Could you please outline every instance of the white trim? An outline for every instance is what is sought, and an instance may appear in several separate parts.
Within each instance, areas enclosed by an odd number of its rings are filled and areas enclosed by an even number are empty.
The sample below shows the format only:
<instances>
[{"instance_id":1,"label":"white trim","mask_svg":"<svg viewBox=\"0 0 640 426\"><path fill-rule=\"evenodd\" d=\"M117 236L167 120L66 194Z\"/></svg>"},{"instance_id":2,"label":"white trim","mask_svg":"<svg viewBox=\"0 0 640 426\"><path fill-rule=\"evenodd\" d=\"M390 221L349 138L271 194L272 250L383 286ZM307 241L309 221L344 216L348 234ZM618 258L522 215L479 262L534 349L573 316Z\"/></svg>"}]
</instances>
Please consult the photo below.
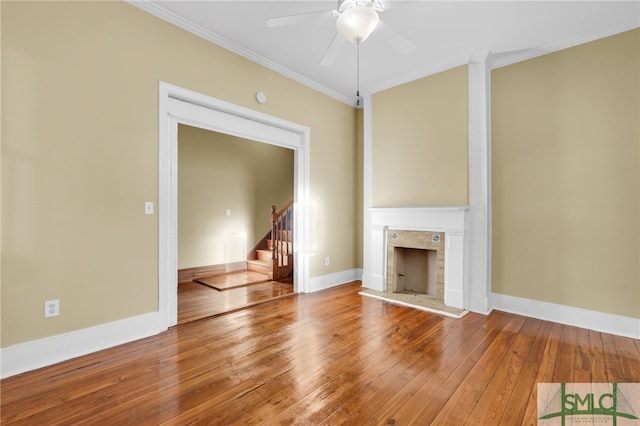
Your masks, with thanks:
<instances>
[{"instance_id":1,"label":"white trim","mask_svg":"<svg viewBox=\"0 0 640 426\"><path fill-rule=\"evenodd\" d=\"M2 361L0 373L0 378L4 378L98 351L154 335L164 330L157 311L62 334L22 343L1 349L0 353Z\"/></svg>"},{"instance_id":2,"label":"white trim","mask_svg":"<svg viewBox=\"0 0 640 426\"><path fill-rule=\"evenodd\" d=\"M159 311L165 328L177 324L177 167L178 122L185 124L261 142L285 147L294 150L294 253L294 291L307 293L309 284L308 267L309 220L308 216L310 155L310 128L301 125L163 82L159 82L159 180L158 209L159 233Z\"/></svg>"},{"instance_id":3,"label":"white trim","mask_svg":"<svg viewBox=\"0 0 640 426\"><path fill-rule=\"evenodd\" d=\"M463 259L462 271L456 271L462 278L462 286L445 292L448 302L475 312L486 314L491 311L491 152L491 99L490 95L492 58L489 52L456 61L457 66L468 62L468 82L469 86L468 101L468 155L469 211L462 226L457 224L456 228L468 229L468 233L464 236ZM384 231L384 226L395 226L388 220L381 220L382 217L403 217L405 222L417 215L425 213L419 208L372 209L373 167L372 163L373 141L372 130L373 114L371 100L371 94L367 94L364 105L364 234L363 260L364 266L363 286L384 292L384 255L378 251L380 236ZM435 208L429 212L440 213ZM395 225L408 229L405 225Z\"/></svg>"},{"instance_id":4,"label":"white trim","mask_svg":"<svg viewBox=\"0 0 640 426\"><path fill-rule=\"evenodd\" d=\"M415 69L409 71L397 73L392 77L384 81L374 84L369 88L371 93L376 93L405 84L411 82L437 74L460 66L467 65L469 61L469 56L465 56L453 60L429 66L425 68Z\"/></svg>"},{"instance_id":5,"label":"white trim","mask_svg":"<svg viewBox=\"0 0 640 426\"><path fill-rule=\"evenodd\" d=\"M496 58L491 69L494 69L510 65L566 49L618 34L624 32L638 28L638 25L632 24L612 28L588 34L582 37L572 39L546 45L541 47L525 50L520 53L499 58Z\"/></svg>"},{"instance_id":6,"label":"white trim","mask_svg":"<svg viewBox=\"0 0 640 426\"><path fill-rule=\"evenodd\" d=\"M363 262L363 270L362 282L364 287L384 291L383 265L377 262L376 254L371 251L372 238L380 233L372 227L372 216L371 211L373 196L373 138L372 134L373 122L373 115L372 94L369 92L363 92L363 207L363 244L362 248Z\"/></svg>"},{"instance_id":7,"label":"white trim","mask_svg":"<svg viewBox=\"0 0 640 426\"><path fill-rule=\"evenodd\" d=\"M444 305L462 309L464 306L464 291L457 289L445 288L444 293ZM445 274L446 274L450 271L446 271Z\"/></svg>"},{"instance_id":8,"label":"white trim","mask_svg":"<svg viewBox=\"0 0 640 426\"><path fill-rule=\"evenodd\" d=\"M387 249L386 234L388 229L441 232L445 232L444 279L444 304L450 306L466 310L465 299L469 287L468 266L468 239L466 230L468 219L468 206L451 206L449 207L411 207L369 208L366 212L368 219L368 229L364 231L368 239L364 249L367 261L364 266L363 287L379 291L386 291L386 281Z\"/></svg>"},{"instance_id":9,"label":"white trim","mask_svg":"<svg viewBox=\"0 0 640 426\"><path fill-rule=\"evenodd\" d=\"M436 206L434 207L372 207L369 210L372 215L372 226L386 226L393 228L422 231L432 231L437 232L444 231L458 235L465 235L465 217L470 206Z\"/></svg>"},{"instance_id":10,"label":"white trim","mask_svg":"<svg viewBox=\"0 0 640 426\"><path fill-rule=\"evenodd\" d=\"M494 57L491 65L491 69L495 69L566 49L638 28L638 26L634 24L616 27L588 34L584 36L535 48L523 50L518 53L502 57L498 55ZM469 64L474 58L466 56L441 63L431 65L425 68L417 69L398 73L386 80L371 85L368 89L373 94L452 69L461 66Z\"/></svg>"},{"instance_id":11,"label":"white trim","mask_svg":"<svg viewBox=\"0 0 640 426\"><path fill-rule=\"evenodd\" d=\"M166 9L161 7L160 3L147 0L124 0L129 4L180 28L217 45L251 61L291 79L339 101L354 107L354 101L352 97L348 97L337 92L310 79L237 44Z\"/></svg>"},{"instance_id":12,"label":"white trim","mask_svg":"<svg viewBox=\"0 0 640 426\"><path fill-rule=\"evenodd\" d=\"M160 3L147 0L124 0L129 4L180 28L254 62L350 106L354 106L353 98L342 94L281 65L235 43L162 7ZM573 39L525 50L513 55L497 58L493 65L494 69L548 54L634 29L639 26L631 24L595 32ZM448 61L430 65L424 68L416 69L398 73L389 79L374 84L367 89L371 93L375 93L451 69L468 63L470 57L466 56Z\"/></svg>"},{"instance_id":13,"label":"white trim","mask_svg":"<svg viewBox=\"0 0 640 426\"><path fill-rule=\"evenodd\" d=\"M362 269L351 269L317 277L311 278L309 288L309 292L314 292L323 290L344 284L354 281L361 281L362 277Z\"/></svg>"},{"instance_id":14,"label":"white trim","mask_svg":"<svg viewBox=\"0 0 640 426\"><path fill-rule=\"evenodd\" d=\"M640 339L640 319L578 308L569 306L493 293L493 309L502 311L539 319L578 327L592 330L636 339Z\"/></svg>"},{"instance_id":15,"label":"white trim","mask_svg":"<svg viewBox=\"0 0 640 426\"><path fill-rule=\"evenodd\" d=\"M465 308L477 312L486 314L491 311L491 148L491 70L492 57L489 52L472 56L468 66L468 174L469 208L468 222L469 238L468 251L468 292L465 292Z\"/></svg>"}]
</instances>

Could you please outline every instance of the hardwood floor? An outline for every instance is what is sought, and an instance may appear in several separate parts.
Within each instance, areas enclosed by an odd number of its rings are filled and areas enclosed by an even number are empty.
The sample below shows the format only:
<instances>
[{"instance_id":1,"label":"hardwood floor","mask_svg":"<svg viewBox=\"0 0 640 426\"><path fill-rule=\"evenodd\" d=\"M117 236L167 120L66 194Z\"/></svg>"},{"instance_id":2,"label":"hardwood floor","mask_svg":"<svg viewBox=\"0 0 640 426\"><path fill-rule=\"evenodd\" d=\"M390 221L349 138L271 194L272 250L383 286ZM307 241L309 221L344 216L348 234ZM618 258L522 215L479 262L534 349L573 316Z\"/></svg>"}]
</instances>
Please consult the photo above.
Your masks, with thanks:
<instances>
[{"instance_id":1,"label":"hardwood floor","mask_svg":"<svg viewBox=\"0 0 640 426\"><path fill-rule=\"evenodd\" d=\"M1 423L34 425L73 424L170 424L367 425L371 424L424 425L502 424L506 425L537 424L536 384L540 382L640 382L640 341L495 311L487 316L471 313L459 320L359 296L359 281L320 292L280 299L229 314L180 325L159 335L1 381Z\"/></svg>"},{"instance_id":2,"label":"hardwood floor","mask_svg":"<svg viewBox=\"0 0 640 426\"><path fill-rule=\"evenodd\" d=\"M291 279L280 281L265 281L266 275L244 271L235 273L221 275L200 280L204 283L188 282L178 283L178 325L201 319L219 315L285 297L295 296Z\"/></svg>"},{"instance_id":3,"label":"hardwood floor","mask_svg":"<svg viewBox=\"0 0 640 426\"><path fill-rule=\"evenodd\" d=\"M238 271L229 273L219 274L211 276L194 279L193 281L210 287L220 291L228 290L240 287L243 287L254 284L263 283L269 281L268 275L253 271L245 270L243 271Z\"/></svg>"}]
</instances>

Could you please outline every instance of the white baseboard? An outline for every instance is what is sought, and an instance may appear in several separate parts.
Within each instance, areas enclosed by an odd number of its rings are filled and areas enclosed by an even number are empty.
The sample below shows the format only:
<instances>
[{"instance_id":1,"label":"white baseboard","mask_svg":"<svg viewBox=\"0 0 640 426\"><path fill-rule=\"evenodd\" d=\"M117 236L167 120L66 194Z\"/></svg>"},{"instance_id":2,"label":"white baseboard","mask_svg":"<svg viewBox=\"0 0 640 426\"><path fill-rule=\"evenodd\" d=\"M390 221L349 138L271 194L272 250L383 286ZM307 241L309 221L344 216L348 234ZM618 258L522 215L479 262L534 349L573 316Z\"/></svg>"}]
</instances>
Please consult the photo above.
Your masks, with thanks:
<instances>
[{"instance_id":1,"label":"white baseboard","mask_svg":"<svg viewBox=\"0 0 640 426\"><path fill-rule=\"evenodd\" d=\"M165 330L161 325L158 311L58 335L19 344L0 349L0 378L4 378L50 365L101 350L157 334ZM492 296L494 309L512 313L636 339L640 339L640 319L593 311L567 306L493 293ZM310 292L318 291L362 279L362 269L351 269L310 279Z\"/></svg>"},{"instance_id":2,"label":"white baseboard","mask_svg":"<svg viewBox=\"0 0 640 426\"><path fill-rule=\"evenodd\" d=\"M493 307L492 307L490 298L484 297L478 297L473 295L469 297L469 306L464 307L472 312L488 315L491 311Z\"/></svg>"},{"instance_id":3,"label":"white baseboard","mask_svg":"<svg viewBox=\"0 0 640 426\"><path fill-rule=\"evenodd\" d=\"M18 344L0 349L0 378L4 378L50 365L111 347L154 335L166 329L161 327L158 311L120 320L58 335Z\"/></svg>"},{"instance_id":4,"label":"white baseboard","mask_svg":"<svg viewBox=\"0 0 640 426\"><path fill-rule=\"evenodd\" d=\"M108 348L154 335L167 329L162 327L158 311L66 333L18 344L0 349L0 379L51 365L74 358ZM362 279L362 269L352 269L310 279L310 292L318 291Z\"/></svg>"},{"instance_id":5,"label":"white baseboard","mask_svg":"<svg viewBox=\"0 0 640 426\"><path fill-rule=\"evenodd\" d=\"M640 339L640 319L578 308L500 294L493 293L493 308L497 310L578 327L636 339Z\"/></svg>"},{"instance_id":6,"label":"white baseboard","mask_svg":"<svg viewBox=\"0 0 640 426\"><path fill-rule=\"evenodd\" d=\"M362 269L352 269L317 277L311 278L309 284L309 292L311 293L354 281L358 280L362 280Z\"/></svg>"}]
</instances>

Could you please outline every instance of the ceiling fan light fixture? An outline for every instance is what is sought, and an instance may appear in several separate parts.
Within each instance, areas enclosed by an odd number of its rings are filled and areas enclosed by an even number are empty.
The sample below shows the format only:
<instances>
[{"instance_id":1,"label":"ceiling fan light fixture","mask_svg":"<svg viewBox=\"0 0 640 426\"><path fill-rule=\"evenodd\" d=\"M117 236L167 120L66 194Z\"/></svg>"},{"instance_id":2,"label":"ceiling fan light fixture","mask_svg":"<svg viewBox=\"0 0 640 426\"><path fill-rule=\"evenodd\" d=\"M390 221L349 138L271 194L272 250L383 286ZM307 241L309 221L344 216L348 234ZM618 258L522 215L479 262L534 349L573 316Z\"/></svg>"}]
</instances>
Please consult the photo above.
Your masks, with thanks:
<instances>
[{"instance_id":1,"label":"ceiling fan light fixture","mask_svg":"<svg viewBox=\"0 0 640 426\"><path fill-rule=\"evenodd\" d=\"M376 27L379 21L379 16L375 9L370 6L356 4L343 12L338 16L336 24L338 31L350 41L354 43L359 43L366 40Z\"/></svg>"}]
</instances>

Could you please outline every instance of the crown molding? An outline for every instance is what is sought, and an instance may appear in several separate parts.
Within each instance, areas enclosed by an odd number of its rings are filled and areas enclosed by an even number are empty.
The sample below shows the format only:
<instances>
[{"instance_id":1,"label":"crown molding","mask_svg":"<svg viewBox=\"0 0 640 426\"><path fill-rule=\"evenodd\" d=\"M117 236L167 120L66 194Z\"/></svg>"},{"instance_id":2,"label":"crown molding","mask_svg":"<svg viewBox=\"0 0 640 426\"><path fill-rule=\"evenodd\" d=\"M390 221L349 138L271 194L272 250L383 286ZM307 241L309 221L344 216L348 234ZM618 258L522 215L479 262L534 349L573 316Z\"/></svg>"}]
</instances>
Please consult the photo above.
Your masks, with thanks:
<instances>
[{"instance_id":1,"label":"crown molding","mask_svg":"<svg viewBox=\"0 0 640 426\"><path fill-rule=\"evenodd\" d=\"M368 90L373 94L404 84L442 72L459 66L466 65L478 58L476 57L486 55L489 60L490 69L494 69L510 65L587 43L635 29L640 27L640 25L635 24L614 27L588 34L584 36L546 45L535 48L520 50L516 53L511 55L501 56L499 52L488 52L476 53L449 61L440 63L429 67L397 75L382 82L372 85Z\"/></svg>"},{"instance_id":2,"label":"crown molding","mask_svg":"<svg viewBox=\"0 0 640 426\"><path fill-rule=\"evenodd\" d=\"M613 27L603 30L591 33L584 36L542 46L521 51L518 54L495 58L492 65L492 69L494 69L510 65L562 50L580 45L635 29L640 27L637 23L633 25L628 25Z\"/></svg>"},{"instance_id":3,"label":"crown molding","mask_svg":"<svg viewBox=\"0 0 640 426\"><path fill-rule=\"evenodd\" d=\"M354 100L350 97L345 96L291 70L276 63L217 34L191 22L149 0L123 0L127 3L154 16L178 27L234 53L304 85L350 106L354 106Z\"/></svg>"},{"instance_id":4,"label":"crown molding","mask_svg":"<svg viewBox=\"0 0 640 426\"><path fill-rule=\"evenodd\" d=\"M183 18L176 14L149 0L123 0L129 4L236 54L330 97L353 107L358 108L353 99L335 91L264 57L190 21ZM592 33L579 37L529 49L521 50L514 54L501 56L500 52L493 52L491 68L495 69L531 59L634 29L639 27L638 23L614 27ZM463 65L467 65L475 55L468 55L453 60L444 62L424 68L416 69L403 73L397 74L383 81L371 85L367 90L373 94Z\"/></svg>"},{"instance_id":5,"label":"crown molding","mask_svg":"<svg viewBox=\"0 0 640 426\"><path fill-rule=\"evenodd\" d=\"M420 79L460 66L469 64L470 56L465 56L449 61L440 63L426 68L422 68L396 75L379 83L371 85L368 90L373 94Z\"/></svg>"}]
</instances>

